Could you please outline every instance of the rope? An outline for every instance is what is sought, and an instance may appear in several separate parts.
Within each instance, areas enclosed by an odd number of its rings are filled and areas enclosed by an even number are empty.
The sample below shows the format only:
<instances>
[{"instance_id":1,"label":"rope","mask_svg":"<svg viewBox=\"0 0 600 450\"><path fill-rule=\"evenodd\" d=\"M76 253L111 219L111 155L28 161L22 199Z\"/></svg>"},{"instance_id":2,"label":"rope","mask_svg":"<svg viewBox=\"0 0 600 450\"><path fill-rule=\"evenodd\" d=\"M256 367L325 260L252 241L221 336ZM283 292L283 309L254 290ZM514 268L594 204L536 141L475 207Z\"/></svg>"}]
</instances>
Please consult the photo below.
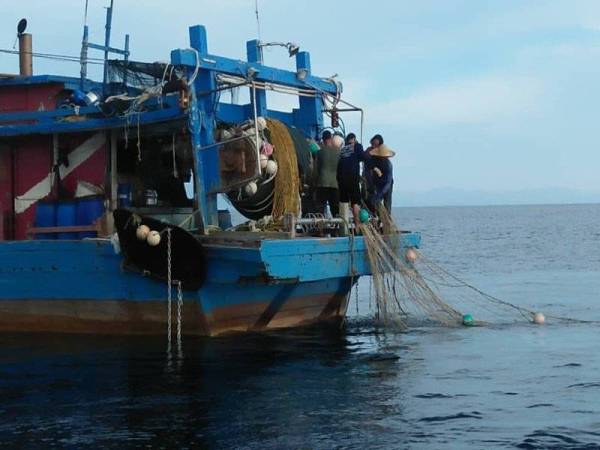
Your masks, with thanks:
<instances>
[{"instance_id":1,"label":"rope","mask_svg":"<svg viewBox=\"0 0 600 450\"><path fill-rule=\"evenodd\" d=\"M138 113L137 116L137 152L138 162L141 162L142 158L141 153L141 144L140 125L140 113Z\"/></svg>"},{"instance_id":2,"label":"rope","mask_svg":"<svg viewBox=\"0 0 600 450\"><path fill-rule=\"evenodd\" d=\"M173 171L173 175L175 179L179 178L178 175L176 158L175 139L175 135L173 132L172 137L172 155Z\"/></svg>"},{"instance_id":3,"label":"rope","mask_svg":"<svg viewBox=\"0 0 600 450\"><path fill-rule=\"evenodd\" d=\"M418 260L424 264L424 268L432 272L432 277L437 276L438 280L431 280L431 282L450 288L458 289L463 288L468 290L476 294L481 298L489 302L497 308L504 308L516 311L522 317L530 322L537 312L522 306L514 304L485 292L473 285L453 274L439 265L435 263L420 252L417 252ZM587 320L561 316L550 315L546 314L546 317L562 322L588 324L596 324L600 322L596 320ZM493 313L498 312L489 306L480 302L476 302L476 298L471 298L463 296L463 301L475 301L477 305ZM452 284L446 282L446 278L452 280Z\"/></svg>"},{"instance_id":4,"label":"rope","mask_svg":"<svg viewBox=\"0 0 600 450\"><path fill-rule=\"evenodd\" d=\"M67 62L80 63L81 61L80 56L75 56L55 54L44 53L34 52L23 52L24 54L28 54L33 57L46 59L63 62ZM97 58L90 58L85 60L91 64L103 65L105 60ZM0 53L18 55L22 53L17 50L4 49L0 49Z\"/></svg>"},{"instance_id":5,"label":"rope","mask_svg":"<svg viewBox=\"0 0 600 450\"><path fill-rule=\"evenodd\" d=\"M200 57L199 53L195 48L191 48L195 55L195 68L189 81L187 82L188 86L192 86L195 81L199 72L200 66Z\"/></svg>"}]
</instances>

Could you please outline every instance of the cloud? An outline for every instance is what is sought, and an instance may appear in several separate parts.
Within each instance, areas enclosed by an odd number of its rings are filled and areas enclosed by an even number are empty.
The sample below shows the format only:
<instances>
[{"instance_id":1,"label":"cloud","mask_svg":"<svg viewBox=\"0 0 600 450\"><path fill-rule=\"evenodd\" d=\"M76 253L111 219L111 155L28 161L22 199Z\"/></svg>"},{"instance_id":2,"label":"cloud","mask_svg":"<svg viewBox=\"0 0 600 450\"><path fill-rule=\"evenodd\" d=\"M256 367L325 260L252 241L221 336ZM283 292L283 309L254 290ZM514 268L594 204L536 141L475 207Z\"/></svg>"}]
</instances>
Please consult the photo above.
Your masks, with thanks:
<instances>
[{"instance_id":1,"label":"cloud","mask_svg":"<svg viewBox=\"0 0 600 450\"><path fill-rule=\"evenodd\" d=\"M541 80L531 77L499 76L491 76L483 78L462 80L425 89L403 98L396 98L367 108L366 117L369 122L384 125L395 125L417 127L426 127L444 125L488 123L494 121L505 121L509 119L530 114L539 109L543 97L544 85Z\"/></svg>"}]
</instances>

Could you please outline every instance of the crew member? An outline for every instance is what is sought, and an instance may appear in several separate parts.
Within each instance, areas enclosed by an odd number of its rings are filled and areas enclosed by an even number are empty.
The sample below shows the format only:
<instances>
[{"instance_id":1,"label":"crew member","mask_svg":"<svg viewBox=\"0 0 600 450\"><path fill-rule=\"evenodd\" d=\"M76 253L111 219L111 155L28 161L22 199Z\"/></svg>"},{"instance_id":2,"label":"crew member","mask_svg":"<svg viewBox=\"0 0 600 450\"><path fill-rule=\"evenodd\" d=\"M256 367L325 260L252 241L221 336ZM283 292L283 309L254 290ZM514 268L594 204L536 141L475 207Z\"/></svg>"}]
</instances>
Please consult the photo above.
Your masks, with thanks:
<instances>
[{"instance_id":1,"label":"crew member","mask_svg":"<svg viewBox=\"0 0 600 450\"><path fill-rule=\"evenodd\" d=\"M386 145L382 143L378 145L373 146L368 150L369 158L366 172L367 178L367 182L371 189L370 196L370 205L375 212L379 204L382 203L391 214L393 183L393 168L390 159L396 154Z\"/></svg>"},{"instance_id":2,"label":"crew member","mask_svg":"<svg viewBox=\"0 0 600 450\"><path fill-rule=\"evenodd\" d=\"M338 185L336 175L339 156L339 149L333 145L333 137L330 131L324 131L322 135L322 146L317 154L316 161L316 194L319 212L325 215L327 204L329 204L331 214L334 218L339 215L339 200Z\"/></svg>"},{"instance_id":3,"label":"crew member","mask_svg":"<svg viewBox=\"0 0 600 450\"><path fill-rule=\"evenodd\" d=\"M339 190L340 203L349 203L351 206L353 217L356 225L358 226L360 222L359 217L361 198L360 189L360 162L364 160L364 151L362 145L356 141L356 137L354 133L350 133L346 136L345 145L340 151L339 160L337 168L337 179Z\"/></svg>"}]
</instances>

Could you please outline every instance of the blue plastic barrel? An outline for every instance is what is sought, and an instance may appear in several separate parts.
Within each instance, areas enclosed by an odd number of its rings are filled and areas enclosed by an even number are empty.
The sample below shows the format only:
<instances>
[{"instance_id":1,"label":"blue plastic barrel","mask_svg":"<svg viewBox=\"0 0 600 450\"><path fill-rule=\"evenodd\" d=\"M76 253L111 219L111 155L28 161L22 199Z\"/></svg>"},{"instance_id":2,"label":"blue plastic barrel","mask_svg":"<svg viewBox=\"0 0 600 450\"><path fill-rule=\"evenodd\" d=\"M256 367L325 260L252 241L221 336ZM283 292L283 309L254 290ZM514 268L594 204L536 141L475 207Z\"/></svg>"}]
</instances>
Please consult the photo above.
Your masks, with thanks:
<instances>
[{"instance_id":1,"label":"blue plastic barrel","mask_svg":"<svg viewBox=\"0 0 600 450\"><path fill-rule=\"evenodd\" d=\"M72 200L64 200L58 202L57 207L57 226L76 226L76 201ZM78 234L75 232L65 232L63 233L57 233L57 239L61 240L76 239Z\"/></svg>"},{"instance_id":2,"label":"blue plastic barrel","mask_svg":"<svg viewBox=\"0 0 600 450\"><path fill-rule=\"evenodd\" d=\"M100 217L104 214L104 196L87 196L77 199L76 224L79 225L91 225ZM89 231L85 232L79 232L77 237L81 239L89 237L96 237L97 233L93 231Z\"/></svg>"},{"instance_id":3,"label":"blue plastic barrel","mask_svg":"<svg viewBox=\"0 0 600 450\"><path fill-rule=\"evenodd\" d=\"M119 183L117 192L118 202L118 208L126 208L131 206L131 201L132 197L131 190L131 184L127 183Z\"/></svg>"},{"instance_id":4,"label":"blue plastic barrel","mask_svg":"<svg viewBox=\"0 0 600 450\"><path fill-rule=\"evenodd\" d=\"M38 201L36 205L35 220L35 227L52 227L56 226L57 220L57 212L56 203L51 201ZM34 236L35 239L56 239L56 233L39 233Z\"/></svg>"}]
</instances>

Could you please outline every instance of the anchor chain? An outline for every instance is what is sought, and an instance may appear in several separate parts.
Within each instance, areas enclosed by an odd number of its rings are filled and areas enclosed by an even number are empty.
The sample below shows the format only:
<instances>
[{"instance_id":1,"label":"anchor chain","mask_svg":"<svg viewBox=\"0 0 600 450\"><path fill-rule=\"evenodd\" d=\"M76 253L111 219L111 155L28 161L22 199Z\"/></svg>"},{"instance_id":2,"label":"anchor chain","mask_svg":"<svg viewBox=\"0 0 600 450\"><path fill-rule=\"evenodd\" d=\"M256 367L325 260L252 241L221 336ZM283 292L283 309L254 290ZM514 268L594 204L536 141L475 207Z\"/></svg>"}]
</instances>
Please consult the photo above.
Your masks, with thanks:
<instances>
[{"instance_id":1,"label":"anchor chain","mask_svg":"<svg viewBox=\"0 0 600 450\"><path fill-rule=\"evenodd\" d=\"M168 346L167 351L170 355L171 348L172 323L172 263L171 256L172 252L171 235L171 229L167 227L167 282L168 286L167 299L167 326Z\"/></svg>"},{"instance_id":2,"label":"anchor chain","mask_svg":"<svg viewBox=\"0 0 600 450\"><path fill-rule=\"evenodd\" d=\"M173 308L172 289L173 285L177 285L177 332L176 330L178 356L181 358L182 354L182 315L183 301L182 282L178 280L174 280L172 276L172 241L171 228L166 228L167 238L167 282L168 286L167 297L167 334L168 344L167 351L169 358L171 357L172 341L172 318Z\"/></svg>"},{"instance_id":3,"label":"anchor chain","mask_svg":"<svg viewBox=\"0 0 600 450\"><path fill-rule=\"evenodd\" d=\"M181 347L181 343L182 321L182 310L183 302L182 285L181 281L177 281L177 336L177 340L179 348Z\"/></svg>"}]
</instances>

